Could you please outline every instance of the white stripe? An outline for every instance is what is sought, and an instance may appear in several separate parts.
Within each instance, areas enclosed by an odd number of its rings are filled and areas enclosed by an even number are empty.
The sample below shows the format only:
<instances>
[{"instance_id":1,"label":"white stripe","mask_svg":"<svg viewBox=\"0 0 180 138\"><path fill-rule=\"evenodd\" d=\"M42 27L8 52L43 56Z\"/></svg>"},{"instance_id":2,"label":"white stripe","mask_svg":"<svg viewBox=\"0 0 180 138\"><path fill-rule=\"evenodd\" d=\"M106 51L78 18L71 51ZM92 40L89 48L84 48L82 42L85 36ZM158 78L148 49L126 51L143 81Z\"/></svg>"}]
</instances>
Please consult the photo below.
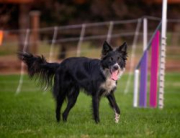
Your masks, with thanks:
<instances>
[{"instance_id":1,"label":"white stripe","mask_svg":"<svg viewBox=\"0 0 180 138\"><path fill-rule=\"evenodd\" d=\"M16 90L16 94L15 92L16 95L20 93L23 81L24 71L24 64L22 60L21 65L21 73L19 82L18 86ZM26 33L23 49L23 53L25 53L27 49L28 44L28 40L30 32L29 28L28 30L27 28Z\"/></svg>"}]
</instances>

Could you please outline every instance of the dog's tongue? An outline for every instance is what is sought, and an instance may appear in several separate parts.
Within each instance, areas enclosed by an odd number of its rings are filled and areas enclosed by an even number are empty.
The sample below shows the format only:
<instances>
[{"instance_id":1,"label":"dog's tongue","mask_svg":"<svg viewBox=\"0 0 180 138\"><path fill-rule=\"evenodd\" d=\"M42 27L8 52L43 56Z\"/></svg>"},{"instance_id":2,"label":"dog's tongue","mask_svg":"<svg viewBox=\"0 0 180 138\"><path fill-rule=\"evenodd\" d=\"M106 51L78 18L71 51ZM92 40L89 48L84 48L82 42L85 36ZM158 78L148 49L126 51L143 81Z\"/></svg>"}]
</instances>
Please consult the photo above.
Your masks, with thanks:
<instances>
[{"instance_id":1,"label":"dog's tongue","mask_svg":"<svg viewBox=\"0 0 180 138\"><path fill-rule=\"evenodd\" d=\"M116 80L114 81L118 80L118 70L114 71L111 73L111 79Z\"/></svg>"}]
</instances>

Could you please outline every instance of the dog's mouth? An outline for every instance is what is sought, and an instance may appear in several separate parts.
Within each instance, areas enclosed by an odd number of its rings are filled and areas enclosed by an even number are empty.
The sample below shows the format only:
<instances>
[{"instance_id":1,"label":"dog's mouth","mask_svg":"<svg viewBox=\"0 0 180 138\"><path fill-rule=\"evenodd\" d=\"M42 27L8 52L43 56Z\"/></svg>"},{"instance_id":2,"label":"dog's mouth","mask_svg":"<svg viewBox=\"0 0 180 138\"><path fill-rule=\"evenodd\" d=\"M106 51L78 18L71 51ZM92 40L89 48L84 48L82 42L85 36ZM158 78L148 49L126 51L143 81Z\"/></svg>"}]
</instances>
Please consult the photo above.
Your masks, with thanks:
<instances>
[{"instance_id":1,"label":"dog's mouth","mask_svg":"<svg viewBox=\"0 0 180 138\"><path fill-rule=\"evenodd\" d=\"M116 70L110 69L110 72L111 76L110 76L112 80L117 81L118 80L119 72L120 74L119 70Z\"/></svg>"}]
</instances>

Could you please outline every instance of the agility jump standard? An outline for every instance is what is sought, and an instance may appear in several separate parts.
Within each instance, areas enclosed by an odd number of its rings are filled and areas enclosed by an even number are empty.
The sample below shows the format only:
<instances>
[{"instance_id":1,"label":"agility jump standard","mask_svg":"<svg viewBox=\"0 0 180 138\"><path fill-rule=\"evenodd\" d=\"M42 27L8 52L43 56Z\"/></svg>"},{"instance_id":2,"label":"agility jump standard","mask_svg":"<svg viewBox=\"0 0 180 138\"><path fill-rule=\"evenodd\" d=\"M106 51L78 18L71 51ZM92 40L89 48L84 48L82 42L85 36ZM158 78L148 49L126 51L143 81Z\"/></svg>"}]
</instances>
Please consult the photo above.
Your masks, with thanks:
<instances>
[{"instance_id":1,"label":"agility jump standard","mask_svg":"<svg viewBox=\"0 0 180 138\"><path fill-rule=\"evenodd\" d=\"M146 48L144 48L144 52L138 64L135 69L134 86L134 94L133 105L134 107L138 107L138 101L139 103L139 107L147 107L147 85L148 65L148 51L152 46L151 51L151 59L150 86L149 106L153 108L157 107L157 97L159 98L159 108L162 109L164 106L164 85L165 65L165 57L166 51L165 53L166 41L166 33L167 13L167 0L163 0L162 20L159 24L151 38ZM159 31L161 27L161 40L160 59L160 63L159 60L159 41L160 33ZM140 70L140 84L139 101L138 98L139 78L139 68ZM158 67L159 69L159 97L157 95L158 87ZM146 32L145 30L146 34L147 36L147 30ZM146 40L144 37L144 41Z\"/></svg>"},{"instance_id":2,"label":"agility jump standard","mask_svg":"<svg viewBox=\"0 0 180 138\"><path fill-rule=\"evenodd\" d=\"M157 93L158 75L158 70L159 52L159 38L160 34L159 30L161 26L161 22L156 29L149 43L147 48L144 51L143 55L140 60L137 66L136 67L135 71L134 88L134 98L133 105L134 107L138 107L138 103L139 101L139 107L147 107L147 86L148 68L148 52L151 47L151 69L150 88L150 100L149 98L150 103L150 107L156 107L157 105ZM138 90L138 89L140 86L139 99L138 101ZM139 82L139 68L140 70L140 85Z\"/></svg>"}]
</instances>

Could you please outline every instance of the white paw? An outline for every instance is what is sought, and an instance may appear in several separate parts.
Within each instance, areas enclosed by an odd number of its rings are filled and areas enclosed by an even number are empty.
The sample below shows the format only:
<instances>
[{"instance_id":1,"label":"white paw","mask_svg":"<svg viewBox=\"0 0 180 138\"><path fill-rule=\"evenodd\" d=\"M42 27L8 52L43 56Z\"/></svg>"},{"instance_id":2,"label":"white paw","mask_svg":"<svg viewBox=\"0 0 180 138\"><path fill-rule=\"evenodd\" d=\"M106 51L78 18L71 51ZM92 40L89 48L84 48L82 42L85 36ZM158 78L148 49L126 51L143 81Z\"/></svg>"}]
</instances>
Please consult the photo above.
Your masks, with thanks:
<instances>
[{"instance_id":1,"label":"white paw","mask_svg":"<svg viewBox=\"0 0 180 138\"><path fill-rule=\"evenodd\" d=\"M115 113L115 123L119 123L120 118L120 114Z\"/></svg>"}]
</instances>

